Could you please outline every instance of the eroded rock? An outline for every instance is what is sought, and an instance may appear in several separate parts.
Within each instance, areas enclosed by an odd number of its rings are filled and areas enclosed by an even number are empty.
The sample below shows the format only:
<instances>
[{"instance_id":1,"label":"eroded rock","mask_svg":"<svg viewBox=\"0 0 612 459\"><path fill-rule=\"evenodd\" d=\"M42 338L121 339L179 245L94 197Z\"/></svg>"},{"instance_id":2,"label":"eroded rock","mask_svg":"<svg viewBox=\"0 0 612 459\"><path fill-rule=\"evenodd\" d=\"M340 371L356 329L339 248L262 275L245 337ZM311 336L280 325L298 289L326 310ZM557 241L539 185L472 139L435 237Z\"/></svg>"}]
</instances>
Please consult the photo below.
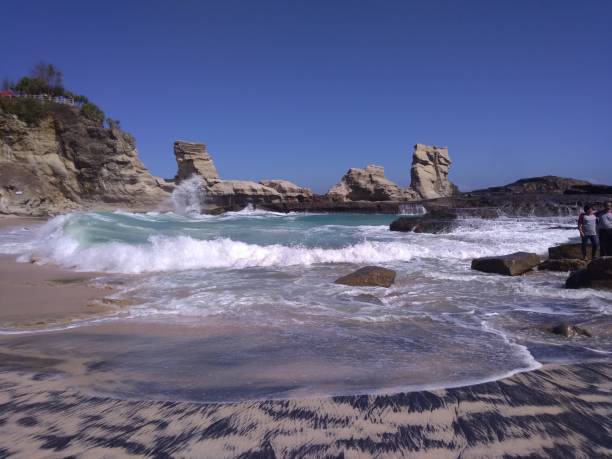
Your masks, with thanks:
<instances>
[{"instance_id":1,"label":"eroded rock","mask_svg":"<svg viewBox=\"0 0 612 459\"><path fill-rule=\"evenodd\" d=\"M217 171L212 158L208 152L205 144L192 142L180 141L174 142L174 152L178 168L175 180L179 182L195 175L202 177L206 181L219 180L219 175Z\"/></svg>"},{"instance_id":2,"label":"eroded rock","mask_svg":"<svg viewBox=\"0 0 612 459\"><path fill-rule=\"evenodd\" d=\"M531 270L540 263L540 258L536 253L517 252L516 253L500 256L483 257L472 260L471 267L472 269L484 272L505 275L514 276L523 274Z\"/></svg>"},{"instance_id":3,"label":"eroded rock","mask_svg":"<svg viewBox=\"0 0 612 459\"><path fill-rule=\"evenodd\" d=\"M440 147L421 144L415 144L413 154L411 172L411 183L410 188L416 192L422 199L432 199L452 196L458 193L457 187L450 182L448 177L451 161L447 147Z\"/></svg>"},{"instance_id":4,"label":"eroded rock","mask_svg":"<svg viewBox=\"0 0 612 459\"><path fill-rule=\"evenodd\" d=\"M405 232L426 233L436 234L452 232L457 226L457 216L453 213L442 211L436 211L419 217L413 216L402 216L392 222L389 227L391 231Z\"/></svg>"},{"instance_id":5,"label":"eroded rock","mask_svg":"<svg viewBox=\"0 0 612 459\"><path fill-rule=\"evenodd\" d=\"M374 266L366 266L336 280L334 283L352 286L367 286L390 287L395 280L396 272L386 268Z\"/></svg>"},{"instance_id":6,"label":"eroded rock","mask_svg":"<svg viewBox=\"0 0 612 459\"><path fill-rule=\"evenodd\" d=\"M288 201L307 202L312 201L314 194L309 188L302 187L286 180L265 180L258 182L261 184L269 188L276 190L281 195L283 200Z\"/></svg>"},{"instance_id":7,"label":"eroded rock","mask_svg":"<svg viewBox=\"0 0 612 459\"><path fill-rule=\"evenodd\" d=\"M355 168L351 168L342 178L340 182L329 190L327 194L328 198L334 201L393 201L414 200L418 199L417 193L409 189L403 189L393 182L387 179L384 174L384 167L376 165L369 165L365 169Z\"/></svg>"}]
</instances>

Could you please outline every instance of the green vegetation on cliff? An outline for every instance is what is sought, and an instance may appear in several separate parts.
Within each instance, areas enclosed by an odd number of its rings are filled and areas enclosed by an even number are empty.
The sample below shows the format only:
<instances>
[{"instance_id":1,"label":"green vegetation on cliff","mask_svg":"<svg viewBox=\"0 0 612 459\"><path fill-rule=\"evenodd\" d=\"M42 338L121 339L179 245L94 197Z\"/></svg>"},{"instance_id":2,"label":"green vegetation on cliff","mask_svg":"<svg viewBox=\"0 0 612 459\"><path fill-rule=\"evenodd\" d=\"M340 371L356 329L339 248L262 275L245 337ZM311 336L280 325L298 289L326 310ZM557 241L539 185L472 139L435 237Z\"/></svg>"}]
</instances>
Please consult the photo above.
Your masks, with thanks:
<instances>
[{"instance_id":1,"label":"green vegetation on cliff","mask_svg":"<svg viewBox=\"0 0 612 459\"><path fill-rule=\"evenodd\" d=\"M39 63L32 70L29 76L25 76L13 83L5 79L3 83L3 89L13 91L16 97L0 97L0 110L14 114L29 125L34 125L47 115L54 112L73 109L71 105L64 105L50 98L61 98L74 101L74 109L78 109L81 115L99 125L103 125L105 120L105 113L85 96L76 94L66 89L63 82L63 72L51 64ZM47 98L36 98L31 96L47 96Z\"/></svg>"}]
</instances>

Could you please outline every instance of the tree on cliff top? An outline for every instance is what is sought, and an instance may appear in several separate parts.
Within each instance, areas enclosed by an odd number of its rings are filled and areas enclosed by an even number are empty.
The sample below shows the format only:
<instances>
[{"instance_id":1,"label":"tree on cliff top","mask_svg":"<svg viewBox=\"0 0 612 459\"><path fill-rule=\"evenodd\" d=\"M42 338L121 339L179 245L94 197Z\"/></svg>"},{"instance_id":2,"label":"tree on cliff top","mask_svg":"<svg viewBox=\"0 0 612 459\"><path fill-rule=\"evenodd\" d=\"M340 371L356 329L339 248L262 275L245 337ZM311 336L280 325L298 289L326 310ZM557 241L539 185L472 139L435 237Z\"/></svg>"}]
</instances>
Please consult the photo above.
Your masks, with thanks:
<instances>
[{"instance_id":1,"label":"tree on cliff top","mask_svg":"<svg viewBox=\"0 0 612 459\"><path fill-rule=\"evenodd\" d=\"M5 79L4 84L9 86L5 89L12 89L19 93L30 95L39 95L44 94L56 97L63 97L72 98L80 107L80 112L82 116L101 125L104 123L105 113L85 96L72 93L64 88L64 74L60 69L49 63L39 62L30 72L29 76L24 76L14 84ZM0 108L25 120L29 124L33 124L50 111L52 102L42 101L35 101L22 98L16 98L11 100L0 100Z\"/></svg>"}]
</instances>

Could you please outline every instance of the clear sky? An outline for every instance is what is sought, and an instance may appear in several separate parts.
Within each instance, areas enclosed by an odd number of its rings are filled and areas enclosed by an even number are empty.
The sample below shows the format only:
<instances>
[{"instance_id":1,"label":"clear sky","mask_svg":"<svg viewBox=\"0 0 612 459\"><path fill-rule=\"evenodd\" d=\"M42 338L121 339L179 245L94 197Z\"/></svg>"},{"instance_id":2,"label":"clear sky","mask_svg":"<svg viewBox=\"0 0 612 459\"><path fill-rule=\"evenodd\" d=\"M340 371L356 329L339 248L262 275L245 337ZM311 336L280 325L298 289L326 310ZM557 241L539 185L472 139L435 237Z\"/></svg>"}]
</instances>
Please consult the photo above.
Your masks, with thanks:
<instances>
[{"instance_id":1,"label":"clear sky","mask_svg":"<svg viewBox=\"0 0 612 459\"><path fill-rule=\"evenodd\" d=\"M463 190L506 183L524 177L549 174L581 178L612 184L612 0L414 1L257 0L181 1L21 1L4 2L0 15L0 77L19 78L42 59L63 69L67 88L88 96L136 137L141 158L154 174L170 178L177 172L171 146L176 139L206 142L222 177L246 179L285 178L323 192L349 169L373 163L385 166L388 177L405 186L409 183L412 144L423 143L449 146L452 159L451 179Z\"/></svg>"}]
</instances>

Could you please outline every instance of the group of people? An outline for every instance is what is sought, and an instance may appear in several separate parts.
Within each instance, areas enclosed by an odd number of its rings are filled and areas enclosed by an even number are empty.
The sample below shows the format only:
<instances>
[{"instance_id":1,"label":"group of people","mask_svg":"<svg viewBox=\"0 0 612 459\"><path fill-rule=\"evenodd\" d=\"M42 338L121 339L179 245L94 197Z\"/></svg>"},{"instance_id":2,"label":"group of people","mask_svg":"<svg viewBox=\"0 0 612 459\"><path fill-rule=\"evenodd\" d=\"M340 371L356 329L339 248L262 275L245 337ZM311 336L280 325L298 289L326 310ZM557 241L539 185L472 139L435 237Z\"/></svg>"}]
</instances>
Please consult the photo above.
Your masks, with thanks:
<instances>
[{"instance_id":1,"label":"group of people","mask_svg":"<svg viewBox=\"0 0 612 459\"><path fill-rule=\"evenodd\" d=\"M590 241L591 247L592 258L596 257L597 250L599 245L601 256L612 256L612 202L607 202L604 210L597 212L592 205L584 205L584 213L580 214L578 221L578 228L581 238L583 259L587 259L587 245Z\"/></svg>"}]
</instances>

